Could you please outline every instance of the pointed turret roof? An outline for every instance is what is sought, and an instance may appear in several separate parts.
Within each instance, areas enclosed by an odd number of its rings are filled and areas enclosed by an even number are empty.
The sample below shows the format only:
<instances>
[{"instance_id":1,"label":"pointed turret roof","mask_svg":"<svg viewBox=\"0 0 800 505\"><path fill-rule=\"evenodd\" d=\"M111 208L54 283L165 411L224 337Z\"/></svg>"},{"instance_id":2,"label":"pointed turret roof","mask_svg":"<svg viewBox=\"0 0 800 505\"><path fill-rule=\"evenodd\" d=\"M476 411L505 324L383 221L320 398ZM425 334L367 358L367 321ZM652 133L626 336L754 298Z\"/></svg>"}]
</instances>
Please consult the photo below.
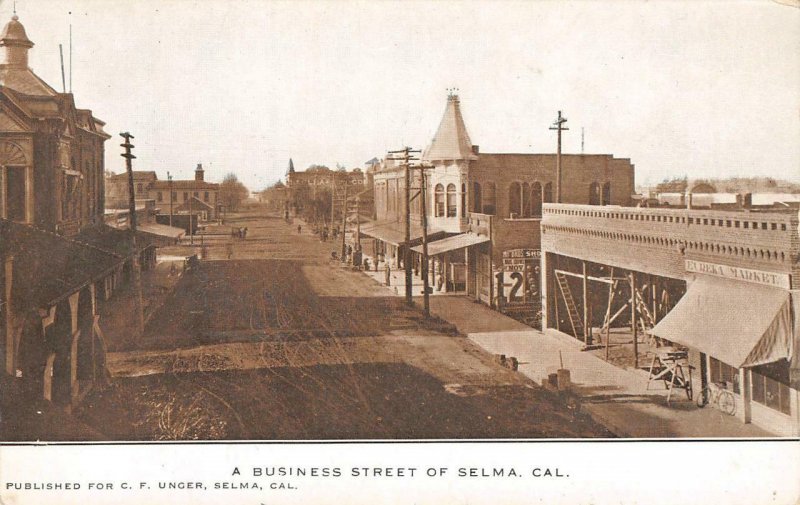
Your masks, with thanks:
<instances>
[{"instance_id":1,"label":"pointed turret roof","mask_svg":"<svg viewBox=\"0 0 800 505\"><path fill-rule=\"evenodd\" d=\"M290 158L289 162L288 171L287 173L295 173L294 165L293 164L293 160Z\"/></svg>"},{"instance_id":2,"label":"pointed turret roof","mask_svg":"<svg viewBox=\"0 0 800 505\"><path fill-rule=\"evenodd\" d=\"M448 96L446 107L441 121L437 131L430 144L423 154L422 159L427 161L446 160L465 160L478 159L472 150L472 145L460 109L460 103L458 95L451 92Z\"/></svg>"}]
</instances>

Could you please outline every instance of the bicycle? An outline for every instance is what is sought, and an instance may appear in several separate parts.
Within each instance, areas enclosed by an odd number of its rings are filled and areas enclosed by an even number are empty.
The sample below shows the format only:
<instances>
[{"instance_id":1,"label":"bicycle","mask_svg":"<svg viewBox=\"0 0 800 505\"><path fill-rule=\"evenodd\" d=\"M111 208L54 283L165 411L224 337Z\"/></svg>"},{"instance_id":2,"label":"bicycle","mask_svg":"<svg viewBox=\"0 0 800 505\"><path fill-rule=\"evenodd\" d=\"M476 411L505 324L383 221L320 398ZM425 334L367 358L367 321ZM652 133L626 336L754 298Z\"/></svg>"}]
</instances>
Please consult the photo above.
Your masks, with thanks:
<instances>
[{"instance_id":1,"label":"bicycle","mask_svg":"<svg viewBox=\"0 0 800 505\"><path fill-rule=\"evenodd\" d=\"M713 404L717 406L719 410L729 415L733 416L736 411L736 402L734 393L726 388L726 382L710 383L703 388L697 399L697 406L702 408L709 404Z\"/></svg>"}]
</instances>

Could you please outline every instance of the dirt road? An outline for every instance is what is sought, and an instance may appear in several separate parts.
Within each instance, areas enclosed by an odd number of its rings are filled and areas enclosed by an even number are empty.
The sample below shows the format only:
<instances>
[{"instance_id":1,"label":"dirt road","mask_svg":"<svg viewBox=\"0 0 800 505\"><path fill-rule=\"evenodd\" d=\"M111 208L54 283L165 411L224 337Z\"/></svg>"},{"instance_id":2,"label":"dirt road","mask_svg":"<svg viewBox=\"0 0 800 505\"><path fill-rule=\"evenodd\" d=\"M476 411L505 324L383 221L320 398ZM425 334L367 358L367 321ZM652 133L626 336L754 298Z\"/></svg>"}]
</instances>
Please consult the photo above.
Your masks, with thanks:
<instances>
[{"instance_id":1,"label":"dirt road","mask_svg":"<svg viewBox=\"0 0 800 505\"><path fill-rule=\"evenodd\" d=\"M168 301L151 320L143 339L119 345L109 357L109 366L115 377L111 387L93 393L76 412L79 418L111 439L134 440L197 439L265 439L575 437L610 436L605 430L515 372L505 368L442 321L425 322L418 310L404 305L403 300L360 273L329 261L331 251L337 247L278 219L253 212L233 218L230 225L248 227L247 239L232 239L222 234L203 238L209 260L183 277Z\"/></svg>"}]
</instances>

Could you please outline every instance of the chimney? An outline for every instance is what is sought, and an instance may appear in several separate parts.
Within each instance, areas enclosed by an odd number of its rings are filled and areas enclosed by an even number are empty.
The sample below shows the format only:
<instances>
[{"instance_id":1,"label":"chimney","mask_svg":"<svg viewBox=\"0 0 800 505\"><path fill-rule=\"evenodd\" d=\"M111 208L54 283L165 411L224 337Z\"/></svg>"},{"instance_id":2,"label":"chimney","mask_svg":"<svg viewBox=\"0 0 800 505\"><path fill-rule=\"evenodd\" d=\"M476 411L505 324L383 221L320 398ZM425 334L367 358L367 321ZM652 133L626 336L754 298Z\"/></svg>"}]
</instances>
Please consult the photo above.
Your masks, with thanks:
<instances>
[{"instance_id":1,"label":"chimney","mask_svg":"<svg viewBox=\"0 0 800 505\"><path fill-rule=\"evenodd\" d=\"M746 209L751 209L753 204L752 203L752 193L749 193L749 192L742 195L742 207Z\"/></svg>"},{"instance_id":2,"label":"chimney","mask_svg":"<svg viewBox=\"0 0 800 505\"><path fill-rule=\"evenodd\" d=\"M690 210L693 208L693 195L691 192L687 192L686 195L685 204L686 202L686 208Z\"/></svg>"},{"instance_id":3,"label":"chimney","mask_svg":"<svg viewBox=\"0 0 800 505\"><path fill-rule=\"evenodd\" d=\"M479 153L479 146L477 145L472 145L472 152L473 154L478 155Z\"/></svg>"},{"instance_id":4,"label":"chimney","mask_svg":"<svg viewBox=\"0 0 800 505\"><path fill-rule=\"evenodd\" d=\"M195 181L204 181L204 170L201 163L198 163L195 173Z\"/></svg>"}]
</instances>

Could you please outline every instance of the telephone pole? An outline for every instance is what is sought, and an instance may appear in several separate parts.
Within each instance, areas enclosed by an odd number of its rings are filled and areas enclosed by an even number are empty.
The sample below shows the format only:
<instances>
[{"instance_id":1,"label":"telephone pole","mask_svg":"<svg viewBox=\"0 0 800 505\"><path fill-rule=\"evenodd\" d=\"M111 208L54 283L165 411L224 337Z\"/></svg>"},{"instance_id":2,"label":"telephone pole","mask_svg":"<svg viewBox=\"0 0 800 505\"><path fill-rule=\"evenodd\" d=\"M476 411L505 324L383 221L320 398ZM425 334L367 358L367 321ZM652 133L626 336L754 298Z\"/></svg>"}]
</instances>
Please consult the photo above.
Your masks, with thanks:
<instances>
[{"instance_id":1,"label":"telephone pole","mask_svg":"<svg viewBox=\"0 0 800 505\"><path fill-rule=\"evenodd\" d=\"M347 200L348 186L349 185L345 184L344 189L344 193L342 207L342 214L341 247L341 261L346 263L346 230L347 204Z\"/></svg>"},{"instance_id":2,"label":"telephone pole","mask_svg":"<svg viewBox=\"0 0 800 505\"><path fill-rule=\"evenodd\" d=\"M429 265L428 242L427 197L427 175L425 171L429 169L434 169L433 165L422 165L411 167L415 170L420 170L420 186L419 193L410 199L412 199L418 196L421 198L420 204L422 216L422 245L423 253L421 270L423 283L423 314L425 318L430 318L430 309L429 292L430 288L429 281Z\"/></svg>"},{"instance_id":3,"label":"telephone pole","mask_svg":"<svg viewBox=\"0 0 800 505\"><path fill-rule=\"evenodd\" d=\"M413 273L411 267L411 252L410 248L411 236L410 203L411 199L410 186L410 167L409 165L411 160L418 160L418 158L412 157L410 153L420 153L420 150L414 150L407 146L402 149L395 151L388 151L392 154L402 154L402 156L393 159L401 161L404 168L405 182L405 199L404 197L405 206L404 210L405 216L405 224L404 249L403 260L405 272L405 297L407 305L413 305L412 291Z\"/></svg>"},{"instance_id":4,"label":"telephone pole","mask_svg":"<svg viewBox=\"0 0 800 505\"><path fill-rule=\"evenodd\" d=\"M562 125L567 122L567 118L562 117L562 111L559 110L557 119L549 129L557 131L557 148L556 171L556 203L562 203L562 176L561 155L562 135L562 131L568 130L570 129Z\"/></svg>"},{"instance_id":5,"label":"telephone pole","mask_svg":"<svg viewBox=\"0 0 800 505\"><path fill-rule=\"evenodd\" d=\"M193 193L191 190L189 193L189 227L190 241L190 245L194 245L193 238L194 231L193 228L193 207L192 203L193 197Z\"/></svg>"},{"instance_id":6,"label":"telephone pole","mask_svg":"<svg viewBox=\"0 0 800 505\"><path fill-rule=\"evenodd\" d=\"M139 336L144 333L144 321L142 291L141 270L138 247L137 248L136 234L137 226L132 159L136 158L131 151L134 146L129 141L135 137L128 132L124 132L119 135L124 138L125 142L119 146L125 148L125 152L121 156L126 159L126 168L128 176L129 204L129 221L130 239L132 254L132 267L134 282L134 290L135 306Z\"/></svg>"},{"instance_id":7,"label":"telephone pole","mask_svg":"<svg viewBox=\"0 0 800 505\"><path fill-rule=\"evenodd\" d=\"M172 227L173 225L173 185L172 181L173 179L171 175L168 170L167 174L168 178L169 198L170 211L169 214L169 226Z\"/></svg>"}]
</instances>

